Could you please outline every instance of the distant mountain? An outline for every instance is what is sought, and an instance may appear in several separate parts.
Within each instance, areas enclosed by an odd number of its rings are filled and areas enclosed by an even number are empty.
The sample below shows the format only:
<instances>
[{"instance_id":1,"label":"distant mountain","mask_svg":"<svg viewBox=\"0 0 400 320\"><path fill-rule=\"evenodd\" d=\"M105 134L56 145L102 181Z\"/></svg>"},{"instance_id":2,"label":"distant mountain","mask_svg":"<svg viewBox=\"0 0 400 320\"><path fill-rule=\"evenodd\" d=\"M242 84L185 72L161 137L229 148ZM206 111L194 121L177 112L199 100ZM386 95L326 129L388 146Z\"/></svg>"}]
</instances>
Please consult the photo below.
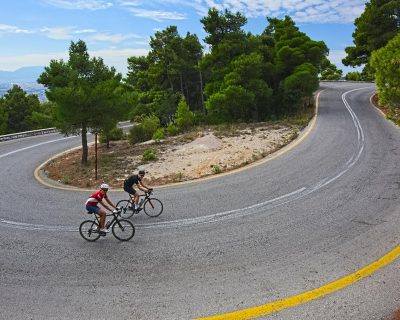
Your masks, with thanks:
<instances>
[{"instance_id":1,"label":"distant mountain","mask_svg":"<svg viewBox=\"0 0 400 320\"><path fill-rule=\"evenodd\" d=\"M40 75L44 70L44 67L40 66L34 66L30 67L25 67L18 69L14 71L0 71L0 83L36 83L37 80Z\"/></svg>"},{"instance_id":2,"label":"distant mountain","mask_svg":"<svg viewBox=\"0 0 400 320\"><path fill-rule=\"evenodd\" d=\"M25 67L18 69L14 71L0 71L0 98L15 84L19 86L29 94L37 94L40 100L43 101L45 100L45 89L43 85L37 83L37 79L44 70L44 67L40 66L34 66L30 67Z\"/></svg>"}]
</instances>

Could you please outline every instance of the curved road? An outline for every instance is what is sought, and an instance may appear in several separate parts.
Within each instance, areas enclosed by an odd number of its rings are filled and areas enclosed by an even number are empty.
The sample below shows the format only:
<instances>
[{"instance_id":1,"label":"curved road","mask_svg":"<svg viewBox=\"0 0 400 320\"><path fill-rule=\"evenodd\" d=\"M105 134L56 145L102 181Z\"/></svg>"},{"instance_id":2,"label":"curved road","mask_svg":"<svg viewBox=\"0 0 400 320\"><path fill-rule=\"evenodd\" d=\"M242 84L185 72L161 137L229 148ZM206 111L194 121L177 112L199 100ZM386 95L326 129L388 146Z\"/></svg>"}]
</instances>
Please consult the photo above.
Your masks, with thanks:
<instances>
[{"instance_id":1,"label":"curved road","mask_svg":"<svg viewBox=\"0 0 400 320\"><path fill-rule=\"evenodd\" d=\"M339 83L323 83L317 125L301 144L275 159L251 169L207 181L157 190L157 196L165 202L165 212L158 219L150 219L140 214L133 221L138 226L134 240L122 244L110 236L92 244L84 241L75 230L84 217L83 205L88 193L50 189L39 184L33 177L35 167L57 152L79 145L79 137L65 138L55 134L0 143L0 287L1 319L188 319L223 313L264 304L316 288L351 273L376 260L398 245L400 220L398 198L400 191L400 131L379 115L369 102L375 86L368 84ZM399 260L368 277L338 292L306 304L264 317L270 319L385 319L400 306ZM114 192L110 197L115 200L124 198L124 194Z\"/></svg>"}]
</instances>

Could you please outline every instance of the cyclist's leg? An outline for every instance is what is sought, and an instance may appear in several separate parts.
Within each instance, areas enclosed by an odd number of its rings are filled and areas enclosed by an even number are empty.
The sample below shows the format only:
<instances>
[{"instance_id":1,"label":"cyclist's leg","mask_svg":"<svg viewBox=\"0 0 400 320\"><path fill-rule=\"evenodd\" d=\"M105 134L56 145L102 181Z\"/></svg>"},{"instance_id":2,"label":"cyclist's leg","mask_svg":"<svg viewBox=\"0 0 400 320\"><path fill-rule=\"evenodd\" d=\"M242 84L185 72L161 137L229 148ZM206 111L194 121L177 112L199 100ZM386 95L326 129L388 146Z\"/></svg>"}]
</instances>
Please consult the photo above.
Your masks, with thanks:
<instances>
[{"instance_id":1,"label":"cyclist's leg","mask_svg":"<svg viewBox=\"0 0 400 320\"><path fill-rule=\"evenodd\" d=\"M104 210L97 206L88 206L87 204L86 209L89 213L95 214L100 216L99 227L101 229L103 229L105 224L106 214L106 213Z\"/></svg>"},{"instance_id":2,"label":"cyclist's leg","mask_svg":"<svg viewBox=\"0 0 400 320\"><path fill-rule=\"evenodd\" d=\"M129 194L132 200L133 204L137 207L137 205L139 201L139 197L138 193L135 189L131 187L128 191Z\"/></svg>"},{"instance_id":3,"label":"cyclist's leg","mask_svg":"<svg viewBox=\"0 0 400 320\"><path fill-rule=\"evenodd\" d=\"M131 187L133 186L130 186L124 185L124 191L127 192L131 200L132 204L136 203L133 201L135 200L134 195L137 192Z\"/></svg>"},{"instance_id":4,"label":"cyclist's leg","mask_svg":"<svg viewBox=\"0 0 400 320\"><path fill-rule=\"evenodd\" d=\"M99 226L101 230L105 228L106 215L106 211L104 209L100 208L99 209L97 214L101 217L100 218Z\"/></svg>"},{"instance_id":5,"label":"cyclist's leg","mask_svg":"<svg viewBox=\"0 0 400 320\"><path fill-rule=\"evenodd\" d=\"M135 205L138 205L139 201L139 196L138 192L135 192L134 195L134 201Z\"/></svg>"}]
</instances>

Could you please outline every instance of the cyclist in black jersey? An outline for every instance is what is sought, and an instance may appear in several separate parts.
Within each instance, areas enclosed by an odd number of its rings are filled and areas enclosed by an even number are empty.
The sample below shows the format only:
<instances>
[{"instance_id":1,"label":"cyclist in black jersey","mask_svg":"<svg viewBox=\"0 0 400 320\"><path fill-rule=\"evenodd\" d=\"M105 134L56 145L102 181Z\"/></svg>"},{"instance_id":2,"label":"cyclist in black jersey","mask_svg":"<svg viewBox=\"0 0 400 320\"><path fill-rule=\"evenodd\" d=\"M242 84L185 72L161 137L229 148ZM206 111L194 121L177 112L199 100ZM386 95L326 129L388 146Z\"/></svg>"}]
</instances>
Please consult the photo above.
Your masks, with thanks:
<instances>
[{"instance_id":1,"label":"cyclist in black jersey","mask_svg":"<svg viewBox=\"0 0 400 320\"><path fill-rule=\"evenodd\" d=\"M138 189L144 192L148 192L154 189L148 187L144 185L142 181L145 175L145 171L141 169L137 175L132 175L126 179L125 178L124 185L124 191L126 191L130 196L133 202L135 207L136 208L133 209L138 210L139 204L138 206L139 200L139 195L137 192L133 187L135 184L138 188Z\"/></svg>"}]
</instances>

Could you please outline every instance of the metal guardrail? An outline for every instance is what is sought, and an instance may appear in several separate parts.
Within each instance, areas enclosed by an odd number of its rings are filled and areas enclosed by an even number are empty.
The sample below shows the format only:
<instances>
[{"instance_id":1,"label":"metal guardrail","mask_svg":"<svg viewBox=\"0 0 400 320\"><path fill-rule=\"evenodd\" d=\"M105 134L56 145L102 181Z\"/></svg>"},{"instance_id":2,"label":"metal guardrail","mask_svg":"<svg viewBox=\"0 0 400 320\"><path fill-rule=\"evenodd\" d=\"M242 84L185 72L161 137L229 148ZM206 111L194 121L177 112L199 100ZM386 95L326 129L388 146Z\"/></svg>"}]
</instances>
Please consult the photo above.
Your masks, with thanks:
<instances>
[{"instance_id":1,"label":"metal guardrail","mask_svg":"<svg viewBox=\"0 0 400 320\"><path fill-rule=\"evenodd\" d=\"M4 135L1 135L0 137L0 141L5 141L17 139L32 136L34 136L47 134L59 132L58 131L56 128L45 128L47 129L42 129L30 131L21 132Z\"/></svg>"},{"instance_id":2,"label":"metal guardrail","mask_svg":"<svg viewBox=\"0 0 400 320\"><path fill-rule=\"evenodd\" d=\"M361 81L349 80L341 79L339 80L318 80L321 82L340 82L357 83L376 83L373 81Z\"/></svg>"},{"instance_id":3,"label":"metal guardrail","mask_svg":"<svg viewBox=\"0 0 400 320\"><path fill-rule=\"evenodd\" d=\"M21 132L4 135L0 135L0 142L5 141L17 139L33 136L43 135L53 133L55 133L60 132L55 128L45 128L47 129L42 129L30 131ZM118 125L123 127L129 125L131 121L123 121L125 122L120 122Z\"/></svg>"}]
</instances>

